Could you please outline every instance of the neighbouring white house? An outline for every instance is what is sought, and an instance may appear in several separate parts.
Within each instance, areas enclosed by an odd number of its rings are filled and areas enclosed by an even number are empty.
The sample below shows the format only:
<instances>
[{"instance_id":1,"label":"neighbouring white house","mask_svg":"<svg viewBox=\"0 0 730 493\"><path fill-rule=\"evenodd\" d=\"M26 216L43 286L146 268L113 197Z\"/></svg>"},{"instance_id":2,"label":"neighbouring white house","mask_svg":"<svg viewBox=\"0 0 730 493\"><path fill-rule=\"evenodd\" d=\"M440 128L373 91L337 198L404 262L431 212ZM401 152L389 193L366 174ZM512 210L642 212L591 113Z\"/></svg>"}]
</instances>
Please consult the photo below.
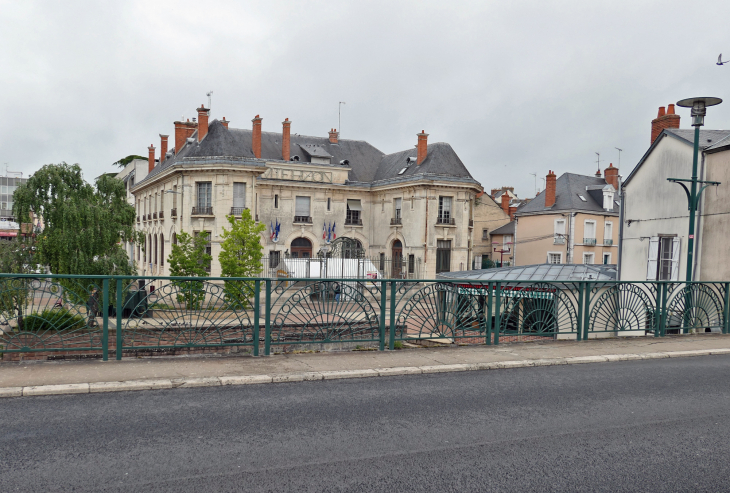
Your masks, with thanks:
<instances>
[{"instance_id":1,"label":"neighbouring white house","mask_svg":"<svg viewBox=\"0 0 730 493\"><path fill-rule=\"evenodd\" d=\"M622 184L621 243L619 254L619 278L624 281L685 280L689 230L689 216L687 195L680 185L668 181L668 178L690 179L692 172L694 129L679 129L680 116L674 113L674 105L669 105L666 112L664 107L660 108L658 117L652 121L651 146ZM706 188L700 199L697 213L693 275L693 281L730 281L730 268L726 261L730 252L730 169L730 130L700 130L699 180L720 181L720 186Z\"/></svg>"}]
</instances>

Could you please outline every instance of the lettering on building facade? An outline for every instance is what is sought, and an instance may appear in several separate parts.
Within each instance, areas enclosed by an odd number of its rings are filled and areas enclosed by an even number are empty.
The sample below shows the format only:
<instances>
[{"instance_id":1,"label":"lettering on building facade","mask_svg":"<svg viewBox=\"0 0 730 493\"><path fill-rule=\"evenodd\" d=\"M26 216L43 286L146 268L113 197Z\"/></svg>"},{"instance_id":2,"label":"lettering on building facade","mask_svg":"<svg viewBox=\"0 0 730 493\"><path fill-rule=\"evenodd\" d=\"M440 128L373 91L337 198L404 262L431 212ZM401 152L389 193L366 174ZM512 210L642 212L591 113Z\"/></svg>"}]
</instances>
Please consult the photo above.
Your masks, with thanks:
<instances>
[{"instance_id":1,"label":"lettering on building facade","mask_svg":"<svg viewBox=\"0 0 730 493\"><path fill-rule=\"evenodd\" d=\"M261 176L262 178L299 181L310 182L329 183L333 182L332 172L314 171L269 167L265 173Z\"/></svg>"}]
</instances>

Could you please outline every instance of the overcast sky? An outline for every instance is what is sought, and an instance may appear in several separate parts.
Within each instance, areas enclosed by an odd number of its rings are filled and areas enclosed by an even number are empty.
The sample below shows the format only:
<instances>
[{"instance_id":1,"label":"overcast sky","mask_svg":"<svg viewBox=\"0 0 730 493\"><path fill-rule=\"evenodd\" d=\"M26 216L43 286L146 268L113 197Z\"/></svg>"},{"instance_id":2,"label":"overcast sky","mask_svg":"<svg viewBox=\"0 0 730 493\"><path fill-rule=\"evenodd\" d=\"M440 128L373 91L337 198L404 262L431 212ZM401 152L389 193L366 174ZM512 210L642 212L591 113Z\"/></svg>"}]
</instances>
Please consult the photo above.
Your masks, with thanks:
<instances>
[{"instance_id":1,"label":"overcast sky","mask_svg":"<svg viewBox=\"0 0 730 493\"><path fill-rule=\"evenodd\" d=\"M421 129L430 134L428 142L449 142L484 189L513 185L520 197L534 196L535 180L529 173L544 177L549 170L594 174L597 152L601 152L601 168L618 161L617 147L621 148L621 174L626 177L650 144L650 124L659 107L690 96L717 96L728 102L707 112L706 128L730 128L730 66L714 65L720 51L730 56L730 1L522 1L289 1L34 1L0 0L0 79L4 117L0 118L0 166L26 175L48 163L80 163L87 180L114 169L112 163L131 153L145 155L151 143L159 148L159 133L174 135L173 120L196 117L195 108L207 102L206 91L213 90L211 117L230 119L232 127L250 128L252 117L262 115L264 131L280 131L283 118L293 119L293 133L324 136L338 124L338 102L343 100L341 138L364 139L387 154L413 146ZM689 110L682 109L682 128L689 128Z\"/></svg>"}]
</instances>

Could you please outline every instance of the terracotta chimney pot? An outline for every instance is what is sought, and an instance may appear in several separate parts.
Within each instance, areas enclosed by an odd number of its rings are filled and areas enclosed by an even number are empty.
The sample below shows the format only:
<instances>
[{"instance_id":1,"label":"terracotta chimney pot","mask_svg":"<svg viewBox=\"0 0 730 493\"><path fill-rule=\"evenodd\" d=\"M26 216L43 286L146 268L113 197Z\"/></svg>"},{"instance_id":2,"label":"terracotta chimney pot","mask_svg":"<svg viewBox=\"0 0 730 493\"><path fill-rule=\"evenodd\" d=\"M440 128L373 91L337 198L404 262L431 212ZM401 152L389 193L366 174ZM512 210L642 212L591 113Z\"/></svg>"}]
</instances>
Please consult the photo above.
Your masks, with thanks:
<instances>
[{"instance_id":1,"label":"terracotta chimney pot","mask_svg":"<svg viewBox=\"0 0 730 493\"><path fill-rule=\"evenodd\" d=\"M556 176L554 172L550 170L546 177L545 202L545 207L551 207L555 204L556 198Z\"/></svg>"},{"instance_id":2,"label":"terracotta chimney pot","mask_svg":"<svg viewBox=\"0 0 730 493\"><path fill-rule=\"evenodd\" d=\"M252 121L253 125L252 132L252 152L256 158L261 158L262 136L262 118L257 114L255 118Z\"/></svg>"},{"instance_id":3,"label":"terracotta chimney pot","mask_svg":"<svg viewBox=\"0 0 730 493\"><path fill-rule=\"evenodd\" d=\"M153 145L151 144L148 148L149 153L148 160L148 173L152 171L154 169L155 165L155 149Z\"/></svg>"},{"instance_id":4,"label":"terracotta chimney pot","mask_svg":"<svg viewBox=\"0 0 730 493\"><path fill-rule=\"evenodd\" d=\"M329 132L329 142L333 144L338 144L338 138L339 134L335 128L332 128Z\"/></svg>"},{"instance_id":5,"label":"terracotta chimney pot","mask_svg":"<svg viewBox=\"0 0 730 493\"><path fill-rule=\"evenodd\" d=\"M423 129L421 133L417 134L418 139L417 146L417 165L420 165L426 159L427 155L427 143L428 133L427 135Z\"/></svg>"},{"instance_id":6,"label":"terracotta chimney pot","mask_svg":"<svg viewBox=\"0 0 730 493\"><path fill-rule=\"evenodd\" d=\"M287 117L282 124L282 160L287 161L290 159L290 131L291 121L289 121Z\"/></svg>"},{"instance_id":7,"label":"terracotta chimney pot","mask_svg":"<svg viewBox=\"0 0 730 493\"><path fill-rule=\"evenodd\" d=\"M160 152L160 164L162 164L165 160L168 149L168 141L169 135L166 135L160 134L161 143Z\"/></svg>"},{"instance_id":8,"label":"terracotta chimney pot","mask_svg":"<svg viewBox=\"0 0 730 493\"><path fill-rule=\"evenodd\" d=\"M201 107L197 109L198 117L198 141L200 142L207 135L208 131L209 109L206 109L202 104Z\"/></svg>"}]
</instances>

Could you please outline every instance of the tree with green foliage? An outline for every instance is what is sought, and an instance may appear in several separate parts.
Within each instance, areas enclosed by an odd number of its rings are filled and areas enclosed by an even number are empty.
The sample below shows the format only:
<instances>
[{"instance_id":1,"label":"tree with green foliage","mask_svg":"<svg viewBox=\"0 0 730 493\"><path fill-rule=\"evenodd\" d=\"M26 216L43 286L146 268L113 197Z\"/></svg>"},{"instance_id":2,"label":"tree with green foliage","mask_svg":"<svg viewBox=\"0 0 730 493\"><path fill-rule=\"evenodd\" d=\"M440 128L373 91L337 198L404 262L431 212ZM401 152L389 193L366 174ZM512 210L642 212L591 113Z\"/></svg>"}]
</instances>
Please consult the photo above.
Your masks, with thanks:
<instances>
[{"instance_id":1,"label":"tree with green foliage","mask_svg":"<svg viewBox=\"0 0 730 493\"><path fill-rule=\"evenodd\" d=\"M70 165L63 163L44 166L15 191L13 211L19 222L29 222L30 212L43 218L44 230L38 235L36 243L38 262L48 266L53 274L106 275L133 275L135 270L123 246L125 242L134 241L137 237L133 228L135 217L134 207L127 202L125 186L121 180L105 175L98 178L93 186L84 181L79 164Z\"/></svg>"},{"instance_id":2,"label":"tree with green foliage","mask_svg":"<svg viewBox=\"0 0 730 493\"><path fill-rule=\"evenodd\" d=\"M123 168L132 161L136 159L144 160L146 161L149 159L142 156L136 155L130 155L112 164L118 166L121 168Z\"/></svg>"},{"instance_id":3,"label":"tree with green foliage","mask_svg":"<svg viewBox=\"0 0 730 493\"><path fill-rule=\"evenodd\" d=\"M0 312L6 320L17 318L18 327L22 330L24 329L24 320L23 315L27 310L32 301L31 293L33 280L28 278L11 278L5 277L0 279ZM0 272L14 274L32 274L36 268L36 258L34 246L34 240L32 236L20 236L10 241L0 241Z\"/></svg>"},{"instance_id":4,"label":"tree with green foliage","mask_svg":"<svg viewBox=\"0 0 730 493\"><path fill-rule=\"evenodd\" d=\"M226 216L232 229L228 230L223 227L221 250L218 258L221 266L221 277L254 277L259 275L262 269L261 261L263 254L263 248L260 242L260 235L266 228L264 224L254 222L249 209L244 209L238 221L233 215ZM242 281L225 281L225 287L226 295L229 300L233 300L246 304L248 299L253 295L254 283Z\"/></svg>"},{"instance_id":5,"label":"tree with green foliage","mask_svg":"<svg viewBox=\"0 0 730 493\"><path fill-rule=\"evenodd\" d=\"M209 242L209 233L203 233L193 236L185 232L177 234L177 244L173 244L168 260L171 276L190 277L206 277L213 257L205 252ZM203 281L179 281L171 281L178 291L177 298L178 302L185 304L187 309L196 310L200 309L205 298L205 293Z\"/></svg>"}]
</instances>

